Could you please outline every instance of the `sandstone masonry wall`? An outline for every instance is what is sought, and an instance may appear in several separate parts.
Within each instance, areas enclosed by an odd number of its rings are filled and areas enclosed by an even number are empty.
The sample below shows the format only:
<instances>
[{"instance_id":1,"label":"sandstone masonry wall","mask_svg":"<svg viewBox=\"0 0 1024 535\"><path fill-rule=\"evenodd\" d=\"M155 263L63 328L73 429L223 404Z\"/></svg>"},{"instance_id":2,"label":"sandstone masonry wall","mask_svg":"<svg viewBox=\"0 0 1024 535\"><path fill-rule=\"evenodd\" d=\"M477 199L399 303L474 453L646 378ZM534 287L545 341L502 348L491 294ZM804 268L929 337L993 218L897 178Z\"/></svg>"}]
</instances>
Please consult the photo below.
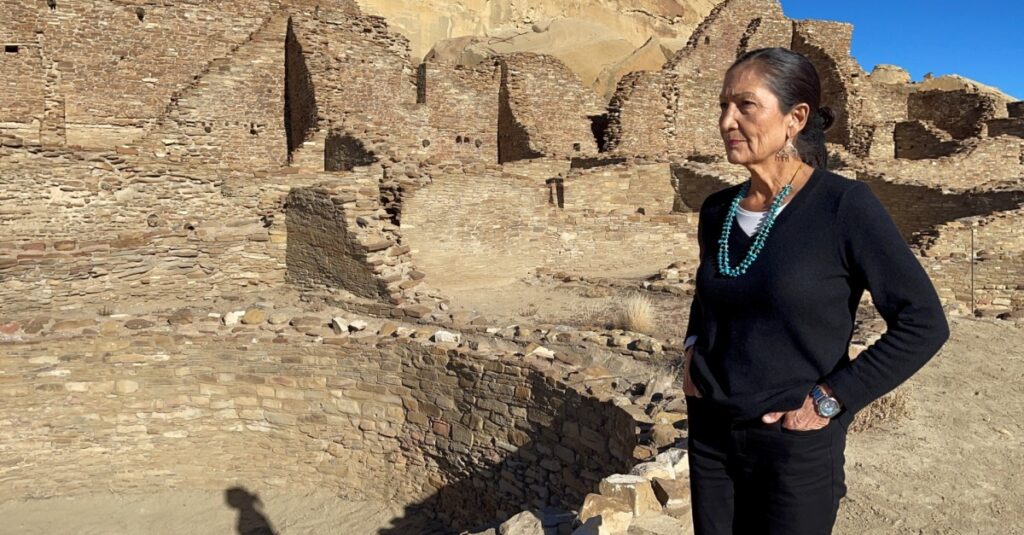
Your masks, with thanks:
<instances>
[{"instance_id":1,"label":"sandstone masonry wall","mask_svg":"<svg viewBox=\"0 0 1024 535\"><path fill-rule=\"evenodd\" d=\"M938 128L947 132L955 139L960 140L981 135L984 131L985 121L995 118L1006 117L1006 109L999 109L999 103L993 96L982 93L965 90L947 91L933 90L931 91L918 91L910 95L908 103L908 115L910 119L930 121Z\"/></svg>"},{"instance_id":2,"label":"sandstone masonry wall","mask_svg":"<svg viewBox=\"0 0 1024 535\"><path fill-rule=\"evenodd\" d=\"M553 157L569 157L597 154L597 145L587 113L597 113L593 95L565 65L552 56L530 53L516 53L499 57L501 72L501 99L499 111L499 163L542 156Z\"/></svg>"},{"instance_id":3,"label":"sandstone masonry wall","mask_svg":"<svg viewBox=\"0 0 1024 535\"><path fill-rule=\"evenodd\" d=\"M0 227L6 237L0 240L0 295L7 310L54 307L86 300L116 308L115 299L180 298L184 287L193 297L253 286L269 287L284 282L284 245L283 220L273 220L285 190L268 184L265 194L238 198L223 197L221 177L145 166L127 160L130 156L113 153L98 153L85 157L64 151L31 147L0 147L0 160L7 186L0 193Z\"/></svg>"}]
</instances>

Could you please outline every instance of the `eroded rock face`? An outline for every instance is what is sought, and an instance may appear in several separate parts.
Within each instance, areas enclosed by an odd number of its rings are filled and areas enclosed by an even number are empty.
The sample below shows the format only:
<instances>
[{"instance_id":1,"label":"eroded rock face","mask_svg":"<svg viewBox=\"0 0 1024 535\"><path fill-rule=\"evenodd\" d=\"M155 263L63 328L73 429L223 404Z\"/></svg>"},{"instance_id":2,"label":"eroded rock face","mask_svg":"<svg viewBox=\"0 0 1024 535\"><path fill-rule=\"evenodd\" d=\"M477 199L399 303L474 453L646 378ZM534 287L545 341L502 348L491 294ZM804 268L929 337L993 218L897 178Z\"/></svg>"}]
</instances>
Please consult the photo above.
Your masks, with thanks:
<instances>
[{"instance_id":1,"label":"eroded rock face","mask_svg":"<svg viewBox=\"0 0 1024 535\"><path fill-rule=\"evenodd\" d=\"M654 36L671 50L678 50L696 26L718 2L710 0L588 0L570 3L552 0L526 2L519 0L428 0L421 2L407 2L395 0L358 0L365 13L384 17L391 27L409 38L413 61L418 61L434 51L444 58L456 58L468 66L494 53L541 52L554 55L567 64L588 85L603 93L614 88L615 81L608 82L602 71L612 68L631 57Z\"/></svg>"}]
</instances>

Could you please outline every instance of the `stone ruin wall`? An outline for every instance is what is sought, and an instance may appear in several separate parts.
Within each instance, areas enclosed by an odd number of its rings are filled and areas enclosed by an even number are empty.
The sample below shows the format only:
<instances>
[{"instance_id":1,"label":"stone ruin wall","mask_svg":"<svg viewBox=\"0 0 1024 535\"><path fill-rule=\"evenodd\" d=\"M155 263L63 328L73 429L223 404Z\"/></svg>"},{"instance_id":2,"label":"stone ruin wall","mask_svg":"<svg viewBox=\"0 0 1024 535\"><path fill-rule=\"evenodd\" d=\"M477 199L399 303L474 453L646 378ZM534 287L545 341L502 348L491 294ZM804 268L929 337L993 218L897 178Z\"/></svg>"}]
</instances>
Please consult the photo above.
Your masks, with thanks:
<instances>
[{"instance_id":1,"label":"stone ruin wall","mask_svg":"<svg viewBox=\"0 0 1024 535\"><path fill-rule=\"evenodd\" d=\"M163 6L140 2L59 2L52 11L43 0L21 1L5 0L3 10L16 24L0 31L0 40L7 44L23 44L27 59L18 63L35 63L33 75L26 74L12 92L33 98L31 112L45 130L59 131L64 137L52 141L98 149L109 148L132 141L144 133L147 125L160 116L177 88L185 86L213 59L227 55L246 40L280 5L279 1L253 0L214 5L204 2L187 2L182 6ZM0 123L9 122L6 105ZM41 95L45 101L41 107L36 95Z\"/></svg>"},{"instance_id":2,"label":"stone ruin wall","mask_svg":"<svg viewBox=\"0 0 1024 535\"><path fill-rule=\"evenodd\" d=\"M593 94L583 86L578 77L555 57L539 54L523 52L500 56L501 90L499 97L499 163L544 156L569 158L569 157L595 155L598 151L588 114L598 114L603 111L598 108Z\"/></svg>"},{"instance_id":3,"label":"stone ruin wall","mask_svg":"<svg viewBox=\"0 0 1024 535\"><path fill-rule=\"evenodd\" d=\"M989 215L959 219L936 227L921 245L922 261L944 301L960 304L963 313L972 314L974 307L984 309L986 314L996 315L1024 308L1024 229L1021 225L1024 210L1019 208Z\"/></svg>"},{"instance_id":4,"label":"stone ruin wall","mask_svg":"<svg viewBox=\"0 0 1024 535\"><path fill-rule=\"evenodd\" d=\"M429 114L427 124L436 126L437 134L425 139L434 153L450 155L446 159L492 162L498 162L499 95L501 80L501 69L498 64L486 62L473 68L428 62L421 65L418 86L418 100L426 105Z\"/></svg>"},{"instance_id":5,"label":"stone ruin wall","mask_svg":"<svg viewBox=\"0 0 1024 535\"><path fill-rule=\"evenodd\" d=\"M262 206L260 196L241 199L223 198L220 177L178 172L164 168L138 168L117 153L95 153L87 157L65 151L0 147L0 162L4 167L5 188L0 193L0 226L5 236L0 242L0 294L7 312L65 306L79 301L104 301L116 308L116 299L184 298L183 291L197 297L247 288L270 288L285 282L283 221L274 219L273 202ZM281 197L288 191L267 187L267 198Z\"/></svg>"},{"instance_id":6,"label":"stone ruin wall","mask_svg":"<svg viewBox=\"0 0 1024 535\"><path fill-rule=\"evenodd\" d=\"M427 340L437 328L403 326L374 319L371 328L348 335L325 328L323 317L303 316L282 324L273 315L249 321L250 310L241 324L230 328L219 315L174 315L148 319L117 316L83 320L37 318L24 324L3 324L4 331L33 341L0 352L6 379L0 387L0 420L7 422L0 448L6 460L3 499L189 486L218 489L240 483L300 488L333 487L352 498L390 500L410 504L388 533L434 532L467 529L530 507L575 507L606 473L631 467L636 440L634 417L607 394L588 393L611 378L575 364L501 349Z\"/></svg>"},{"instance_id":7,"label":"stone ruin wall","mask_svg":"<svg viewBox=\"0 0 1024 535\"><path fill-rule=\"evenodd\" d=\"M521 175L513 166L499 167L467 173L447 173L406 199L402 234L418 267L427 274L427 281L439 284L438 275L455 280L474 280L480 283L530 276L539 268L565 269L580 273L598 273L609 270L618 271L665 265L676 259L697 256L687 243L695 238L695 219L689 214L672 213L672 176L666 164L634 166L622 164L584 169L551 169L546 180L535 168L523 166ZM621 251L617 255L600 254L604 251Z\"/></svg>"}]
</instances>

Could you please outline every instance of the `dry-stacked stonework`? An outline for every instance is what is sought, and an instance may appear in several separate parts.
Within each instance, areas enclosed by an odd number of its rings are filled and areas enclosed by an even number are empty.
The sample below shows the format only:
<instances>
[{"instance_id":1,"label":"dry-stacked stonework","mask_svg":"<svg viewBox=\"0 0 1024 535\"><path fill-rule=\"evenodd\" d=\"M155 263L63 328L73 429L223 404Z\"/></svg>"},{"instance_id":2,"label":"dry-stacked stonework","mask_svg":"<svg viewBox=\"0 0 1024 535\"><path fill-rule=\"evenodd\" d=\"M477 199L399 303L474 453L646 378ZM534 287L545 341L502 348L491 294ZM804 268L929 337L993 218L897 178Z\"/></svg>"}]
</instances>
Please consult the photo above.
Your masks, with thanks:
<instances>
[{"instance_id":1,"label":"dry-stacked stonework","mask_svg":"<svg viewBox=\"0 0 1024 535\"><path fill-rule=\"evenodd\" d=\"M1024 199L1024 107L973 89L923 90L893 67L865 74L849 55L852 27L842 23L787 20L775 0L728 0L719 4L662 71L627 74L607 109L561 61L540 53L503 54L472 67L410 60L409 41L347 0L250 0L222 5L195 1L161 4L105 0L89 2L4 2L11 23L0 29L6 88L0 99L0 399L3 499L186 486L220 488L239 483L331 488L353 497L388 500L408 507L390 533L439 532L474 528L547 506L579 511L583 532L598 512L643 524L621 510L626 482L605 478L666 453L685 433L683 406L674 381L650 379L680 355L679 341L622 332L502 323L454 306L441 289L463 284L483 287L550 274L579 281L616 280L686 299L697 258L696 213L706 195L747 178L743 170L723 163L716 120L721 75L738 54L762 46L790 46L808 55L822 73L826 102L840 117L829 138L831 163L844 175L866 182L885 203L932 276L949 311L1018 318L1024 308L1020 229ZM659 511L677 508L685 475L646 473ZM544 519L574 530L573 515Z\"/></svg>"}]
</instances>

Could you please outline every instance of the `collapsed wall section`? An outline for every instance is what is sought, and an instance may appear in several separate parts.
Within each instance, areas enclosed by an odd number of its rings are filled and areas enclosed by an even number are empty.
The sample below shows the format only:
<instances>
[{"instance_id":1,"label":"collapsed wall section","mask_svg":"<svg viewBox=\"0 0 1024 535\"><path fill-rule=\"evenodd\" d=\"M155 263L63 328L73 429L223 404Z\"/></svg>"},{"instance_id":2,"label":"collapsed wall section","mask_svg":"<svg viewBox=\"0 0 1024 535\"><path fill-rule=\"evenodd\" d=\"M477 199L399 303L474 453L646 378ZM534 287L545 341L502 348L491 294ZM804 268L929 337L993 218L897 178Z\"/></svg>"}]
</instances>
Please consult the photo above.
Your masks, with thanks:
<instances>
[{"instance_id":1,"label":"collapsed wall section","mask_svg":"<svg viewBox=\"0 0 1024 535\"><path fill-rule=\"evenodd\" d=\"M911 120L929 121L938 128L948 133L954 139L961 140L982 135L985 130L985 121L1006 116L1006 109L1000 110L1000 103L993 95L962 89L950 91L936 90L915 92L910 95L908 103L908 115Z\"/></svg>"},{"instance_id":2,"label":"collapsed wall section","mask_svg":"<svg viewBox=\"0 0 1024 535\"><path fill-rule=\"evenodd\" d=\"M335 178L315 186L294 188L286 199L288 238L286 258L288 281L301 287L322 286L339 287L366 298L387 300L397 299L404 289L415 285L417 276L409 261L409 247L402 245L397 227L390 222L390 217L380 204L379 176L382 171L379 166L360 169L342 180Z\"/></svg>"}]
</instances>

